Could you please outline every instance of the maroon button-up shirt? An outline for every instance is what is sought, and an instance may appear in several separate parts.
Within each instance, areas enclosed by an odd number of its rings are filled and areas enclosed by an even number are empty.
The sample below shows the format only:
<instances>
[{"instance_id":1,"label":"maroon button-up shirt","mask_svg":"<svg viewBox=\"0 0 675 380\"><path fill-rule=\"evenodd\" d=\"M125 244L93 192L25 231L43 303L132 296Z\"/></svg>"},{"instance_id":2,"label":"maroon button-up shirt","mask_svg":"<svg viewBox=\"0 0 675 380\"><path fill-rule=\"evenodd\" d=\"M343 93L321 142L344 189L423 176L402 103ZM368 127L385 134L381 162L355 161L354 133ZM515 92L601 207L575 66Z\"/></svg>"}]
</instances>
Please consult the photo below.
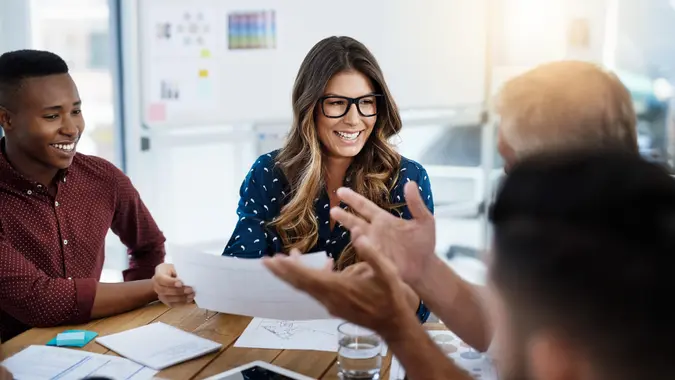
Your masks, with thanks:
<instances>
[{"instance_id":1,"label":"maroon button-up shirt","mask_svg":"<svg viewBox=\"0 0 675 380\"><path fill-rule=\"evenodd\" d=\"M104 261L104 246L107 233L111 229L129 249L130 268L124 272L124 281L152 278L155 266L163 262L165 239L127 176L112 164L101 158L77 154L68 170L60 172L58 176L56 196L51 196L45 187L25 178L14 169L6 159L3 138L0 142L0 255L0 338L5 341L31 327L45 327L69 323L83 323L90 319L97 286Z\"/></svg>"}]
</instances>

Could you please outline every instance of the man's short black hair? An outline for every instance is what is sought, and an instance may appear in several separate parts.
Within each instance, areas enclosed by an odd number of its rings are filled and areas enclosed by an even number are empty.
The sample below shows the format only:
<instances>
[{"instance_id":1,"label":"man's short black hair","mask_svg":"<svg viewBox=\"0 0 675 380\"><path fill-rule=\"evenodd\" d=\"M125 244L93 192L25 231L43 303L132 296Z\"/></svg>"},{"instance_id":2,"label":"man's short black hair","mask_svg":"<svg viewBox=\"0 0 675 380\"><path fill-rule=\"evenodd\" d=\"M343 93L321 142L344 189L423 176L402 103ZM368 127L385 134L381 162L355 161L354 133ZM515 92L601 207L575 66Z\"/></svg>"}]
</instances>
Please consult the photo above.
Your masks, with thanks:
<instances>
[{"instance_id":1,"label":"man's short black hair","mask_svg":"<svg viewBox=\"0 0 675 380\"><path fill-rule=\"evenodd\" d=\"M5 53L0 56L0 106L11 108L11 101L21 85L21 81L27 78L38 77L61 74L65 74L69 72L68 66L62 58L55 54L50 52L37 50L18 50Z\"/></svg>"},{"instance_id":2,"label":"man's short black hair","mask_svg":"<svg viewBox=\"0 0 675 380\"><path fill-rule=\"evenodd\" d=\"M551 329L568 338L607 379L663 379L672 377L671 360L675 357L673 296L675 288L675 181L664 168L648 162L633 154L619 151L571 152L567 155L533 157L516 166L504 182L490 215L495 230L495 254L491 276L518 323L516 330L525 335L539 329Z\"/></svg>"}]
</instances>

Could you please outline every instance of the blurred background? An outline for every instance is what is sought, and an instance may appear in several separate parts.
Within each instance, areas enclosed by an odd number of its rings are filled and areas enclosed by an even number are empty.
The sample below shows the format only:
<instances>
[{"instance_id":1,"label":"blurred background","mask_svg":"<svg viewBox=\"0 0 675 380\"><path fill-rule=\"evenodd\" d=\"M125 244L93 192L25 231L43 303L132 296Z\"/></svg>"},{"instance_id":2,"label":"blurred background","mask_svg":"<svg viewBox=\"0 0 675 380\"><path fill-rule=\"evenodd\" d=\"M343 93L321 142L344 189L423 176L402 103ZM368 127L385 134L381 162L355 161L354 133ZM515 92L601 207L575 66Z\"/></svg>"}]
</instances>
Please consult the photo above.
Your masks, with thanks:
<instances>
[{"instance_id":1,"label":"blurred background","mask_svg":"<svg viewBox=\"0 0 675 380\"><path fill-rule=\"evenodd\" d=\"M480 259L489 242L484 210L502 169L495 147L495 127L489 109L490 99L503 81L542 62L566 58L594 61L616 71L631 92L639 118L638 128L640 149L645 157L671 167L673 144L671 105L675 75L675 0L373 0L366 2L325 3L308 0L269 1L77 0L0 0L0 52L24 48L54 51L67 61L82 96L87 128L79 146L80 152L104 157L123 169L135 183L170 243L189 245L217 254L223 248L237 219L235 213L240 183L256 157L280 146L291 121L290 90L301 60L312 45L328 35L349 35L367 44L381 63L404 118L403 132L393 140L402 154L423 164L429 171L436 203L438 254L470 281L484 282L485 269ZM115 235L110 235L103 281L120 281L127 258ZM329 22L342 16L353 24Z\"/></svg>"}]
</instances>

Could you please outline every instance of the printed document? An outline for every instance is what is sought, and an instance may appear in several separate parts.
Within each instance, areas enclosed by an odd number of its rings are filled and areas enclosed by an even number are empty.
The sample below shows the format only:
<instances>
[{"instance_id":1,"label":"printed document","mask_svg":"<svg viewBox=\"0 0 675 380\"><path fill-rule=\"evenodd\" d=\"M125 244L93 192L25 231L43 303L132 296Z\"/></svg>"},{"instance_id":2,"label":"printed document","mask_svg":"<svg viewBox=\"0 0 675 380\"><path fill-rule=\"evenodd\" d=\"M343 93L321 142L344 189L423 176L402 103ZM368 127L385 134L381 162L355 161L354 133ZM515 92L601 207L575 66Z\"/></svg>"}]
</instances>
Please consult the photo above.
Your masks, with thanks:
<instances>
[{"instance_id":1,"label":"printed document","mask_svg":"<svg viewBox=\"0 0 675 380\"><path fill-rule=\"evenodd\" d=\"M191 286L195 292L195 302L201 308L224 313L256 317L289 320L307 320L332 318L327 310L318 302L305 293L298 291L288 284L278 278L265 267L260 259L245 259L207 254L182 248L172 251L174 265L179 277L187 286ZM302 255L299 260L308 267L322 268L327 260L325 252Z\"/></svg>"},{"instance_id":2,"label":"printed document","mask_svg":"<svg viewBox=\"0 0 675 380\"><path fill-rule=\"evenodd\" d=\"M179 363L196 358L220 349L223 345L160 322L150 324L122 332L97 338L95 341L120 355L136 362L157 370L161 370Z\"/></svg>"},{"instance_id":3,"label":"printed document","mask_svg":"<svg viewBox=\"0 0 675 380\"><path fill-rule=\"evenodd\" d=\"M12 373L15 380L46 380L50 379L69 380L78 380L88 377L100 376L115 379L141 380L152 379L157 372L127 359L109 355L103 355L77 350L57 347L32 345L5 360L2 364Z\"/></svg>"}]
</instances>

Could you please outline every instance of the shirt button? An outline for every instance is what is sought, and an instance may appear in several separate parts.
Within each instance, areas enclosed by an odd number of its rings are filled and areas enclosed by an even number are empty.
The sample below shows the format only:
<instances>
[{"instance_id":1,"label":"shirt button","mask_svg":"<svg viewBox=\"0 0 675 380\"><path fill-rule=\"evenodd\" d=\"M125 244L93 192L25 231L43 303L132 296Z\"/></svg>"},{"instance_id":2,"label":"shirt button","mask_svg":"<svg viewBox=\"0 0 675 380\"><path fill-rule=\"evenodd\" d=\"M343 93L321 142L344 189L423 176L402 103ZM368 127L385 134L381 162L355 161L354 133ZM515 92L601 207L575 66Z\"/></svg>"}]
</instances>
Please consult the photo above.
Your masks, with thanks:
<instances>
[{"instance_id":1,"label":"shirt button","mask_svg":"<svg viewBox=\"0 0 675 380\"><path fill-rule=\"evenodd\" d=\"M64 239L63 242L64 245L67 245L68 244L68 240Z\"/></svg>"},{"instance_id":2,"label":"shirt button","mask_svg":"<svg viewBox=\"0 0 675 380\"><path fill-rule=\"evenodd\" d=\"M55 206L58 207L60 205L58 201L55 201Z\"/></svg>"},{"instance_id":3,"label":"shirt button","mask_svg":"<svg viewBox=\"0 0 675 380\"><path fill-rule=\"evenodd\" d=\"M68 277L68 280L72 280L72 277Z\"/></svg>"}]
</instances>

